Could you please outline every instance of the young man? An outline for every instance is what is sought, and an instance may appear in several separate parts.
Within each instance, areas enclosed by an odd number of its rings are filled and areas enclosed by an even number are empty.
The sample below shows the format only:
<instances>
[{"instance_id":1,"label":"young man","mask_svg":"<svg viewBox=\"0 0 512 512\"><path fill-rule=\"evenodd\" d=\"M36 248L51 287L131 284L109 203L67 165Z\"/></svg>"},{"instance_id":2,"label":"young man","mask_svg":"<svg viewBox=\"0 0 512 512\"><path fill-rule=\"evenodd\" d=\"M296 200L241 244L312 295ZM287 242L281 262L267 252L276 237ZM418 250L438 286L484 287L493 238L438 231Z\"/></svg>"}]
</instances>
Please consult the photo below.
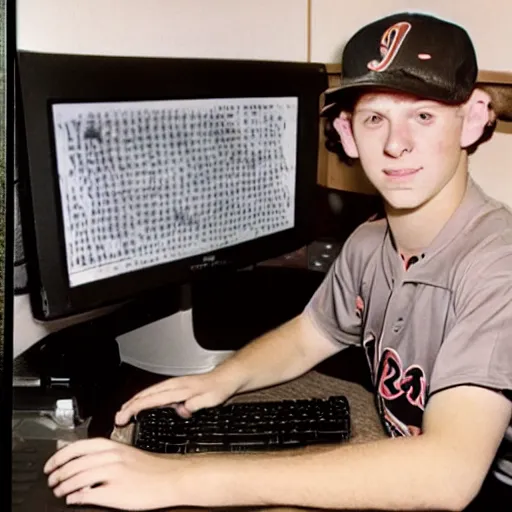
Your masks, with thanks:
<instances>
[{"instance_id":1,"label":"young man","mask_svg":"<svg viewBox=\"0 0 512 512\"><path fill-rule=\"evenodd\" d=\"M329 92L327 110L347 156L361 161L363 169L384 199L386 218L363 224L352 234L304 313L290 322L251 343L209 374L169 379L136 395L117 413L116 422L123 425L141 409L172 403L183 416L221 403L235 393L257 389L293 379L349 345L363 343L375 386L379 412L391 438L362 445L340 445L317 452L159 457L106 439L81 440L59 450L46 464L50 487L70 503L87 503L133 510L175 506L288 505L343 509L427 509L462 510L477 495L511 419L512 405L506 395L512 388L512 214L501 205L487 197L468 176L468 151L480 140L492 118L489 95L475 88L477 65L472 42L462 28L429 16L416 14L398 14L370 24L353 36L344 50L341 88Z\"/></svg>"}]
</instances>

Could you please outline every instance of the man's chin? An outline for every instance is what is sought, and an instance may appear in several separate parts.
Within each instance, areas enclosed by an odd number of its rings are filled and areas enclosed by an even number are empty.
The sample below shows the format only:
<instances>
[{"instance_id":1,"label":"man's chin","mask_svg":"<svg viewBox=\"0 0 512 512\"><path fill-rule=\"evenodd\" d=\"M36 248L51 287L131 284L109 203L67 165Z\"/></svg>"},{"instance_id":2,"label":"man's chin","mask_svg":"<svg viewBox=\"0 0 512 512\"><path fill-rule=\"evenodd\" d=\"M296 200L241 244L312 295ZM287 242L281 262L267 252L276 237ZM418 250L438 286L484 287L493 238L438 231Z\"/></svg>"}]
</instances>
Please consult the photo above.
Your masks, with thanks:
<instances>
[{"instance_id":1,"label":"man's chin","mask_svg":"<svg viewBox=\"0 0 512 512\"><path fill-rule=\"evenodd\" d=\"M392 211L398 213L405 213L413 211L420 207L424 204L425 200L423 197L419 197L410 193L405 192L401 194L389 194L383 195L383 197L387 207L387 210Z\"/></svg>"}]
</instances>

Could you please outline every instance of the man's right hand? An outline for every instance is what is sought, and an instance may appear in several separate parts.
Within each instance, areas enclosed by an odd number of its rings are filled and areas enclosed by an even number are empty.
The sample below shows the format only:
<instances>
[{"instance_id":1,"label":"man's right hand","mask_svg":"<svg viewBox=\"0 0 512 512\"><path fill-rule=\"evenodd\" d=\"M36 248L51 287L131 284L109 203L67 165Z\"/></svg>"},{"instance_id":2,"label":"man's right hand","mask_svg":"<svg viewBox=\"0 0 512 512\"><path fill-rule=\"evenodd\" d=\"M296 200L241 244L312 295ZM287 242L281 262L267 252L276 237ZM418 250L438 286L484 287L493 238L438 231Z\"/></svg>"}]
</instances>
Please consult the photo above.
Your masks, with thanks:
<instances>
[{"instance_id":1,"label":"man's right hand","mask_svg":"<svg viewBox=\"0 0 512 512\"><path fill-rule=\"evenodd\" d=\"M126 402L116 414L115 423L120 426L127 424L133 416L145 409L163 406L169 406L174 408L180 416L187 418L194 412L200 409L216 406L224 402L230 397L237 392L239 385L236 379L224 377L221 373L214 370L204 374L170 378L143 390Z\"/></svg>"},{"instance_id":2,"label":"man's right hand","mask_svg":"<svg viewBox=\"0 0 512 512\"><path fill-rule=\"evenodd\" d=\"M235 394L273 386L293 379L305 373L321 361L342 350L342 345L332 341L323 334L306 314L302 314L279 327L256 339L242 348L209 373L168 379L140 392L122 406L115 419L115 423L119 426L127 424L134 415L145 409L162 406L170 406L176 409L179 415L186 418L199 409L216 406L222 403Z\"/></svg>"}]
</instances>

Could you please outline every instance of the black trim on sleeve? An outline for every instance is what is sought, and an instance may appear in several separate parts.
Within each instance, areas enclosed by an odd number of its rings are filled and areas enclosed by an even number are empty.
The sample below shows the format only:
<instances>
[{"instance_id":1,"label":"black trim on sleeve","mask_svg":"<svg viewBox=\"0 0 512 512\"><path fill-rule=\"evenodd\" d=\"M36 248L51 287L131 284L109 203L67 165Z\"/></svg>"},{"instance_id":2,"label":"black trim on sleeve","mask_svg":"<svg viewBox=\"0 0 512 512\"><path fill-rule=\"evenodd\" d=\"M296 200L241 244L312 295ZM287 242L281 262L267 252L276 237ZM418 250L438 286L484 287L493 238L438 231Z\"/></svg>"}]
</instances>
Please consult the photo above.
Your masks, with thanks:
<instances>
[{"instance_id":1,"label":"black trim on sleeve","mask_svg":"<svg viewBox=\"0 0 512 512\"><path fill-rule=\"evenodd\" d=\"M508 399L512 401L512 388L502 388L499 386L494 386L482 384L471 382L460 382L460 383L448 385L435 390L435 391L429 393L428 398L440 392L450 389L463 386L477 387L490 390L503 395Z\"/></svg>"}]
</instances>

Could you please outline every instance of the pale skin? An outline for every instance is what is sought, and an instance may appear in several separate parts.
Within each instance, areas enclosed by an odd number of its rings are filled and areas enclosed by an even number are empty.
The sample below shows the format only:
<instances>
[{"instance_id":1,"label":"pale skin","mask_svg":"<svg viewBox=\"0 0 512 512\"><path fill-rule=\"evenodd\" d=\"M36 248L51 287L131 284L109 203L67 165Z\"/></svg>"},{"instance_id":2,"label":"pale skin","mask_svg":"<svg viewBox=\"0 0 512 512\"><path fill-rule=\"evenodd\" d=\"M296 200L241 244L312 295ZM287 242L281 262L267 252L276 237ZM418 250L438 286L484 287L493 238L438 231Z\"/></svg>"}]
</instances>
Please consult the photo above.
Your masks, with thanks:
<instances>
[{"instance_id":1,"label":"pale skin","mask_svg":"<svg viewBox=\"0 0 512 512\"><path fill-rule=\"evenodd\" d=\"M105 439L92 439L75 442L59 450L45 465L49 483L57 496L66 496L67 502L98 505L133 510L178 506L286 505L306 507L348 509L427 509L462 510L479 490L511 418L512 404L497 391L471 386L460 386L435 393L427 402L420 436L397 439L387 439L362 445L342 445L315 452L302 451L239 456L224 454L166 457L154 455ZM465 105L450 107L408 96L382 92L362 95L352 114L342 113L335 123L346 152L353 158L360 158L366 173L385 199L387 216L398 250L406 256L416 254L430 244L460 203L466 187L468 162L465 148L478 140L489 118L488 96L478 89ZM166 404L173 405L182 416L188 416L199 409L220 404L235 393L262 388L298 377L341 349L322 334L307 314L302 314L281 327L252 342L211 372L203 375L169 379L143 391L124 404L116 417L116 424L126 424L139 410ZM390 468L401 468L399 479Z\"/></svg>"}]
</instances>

